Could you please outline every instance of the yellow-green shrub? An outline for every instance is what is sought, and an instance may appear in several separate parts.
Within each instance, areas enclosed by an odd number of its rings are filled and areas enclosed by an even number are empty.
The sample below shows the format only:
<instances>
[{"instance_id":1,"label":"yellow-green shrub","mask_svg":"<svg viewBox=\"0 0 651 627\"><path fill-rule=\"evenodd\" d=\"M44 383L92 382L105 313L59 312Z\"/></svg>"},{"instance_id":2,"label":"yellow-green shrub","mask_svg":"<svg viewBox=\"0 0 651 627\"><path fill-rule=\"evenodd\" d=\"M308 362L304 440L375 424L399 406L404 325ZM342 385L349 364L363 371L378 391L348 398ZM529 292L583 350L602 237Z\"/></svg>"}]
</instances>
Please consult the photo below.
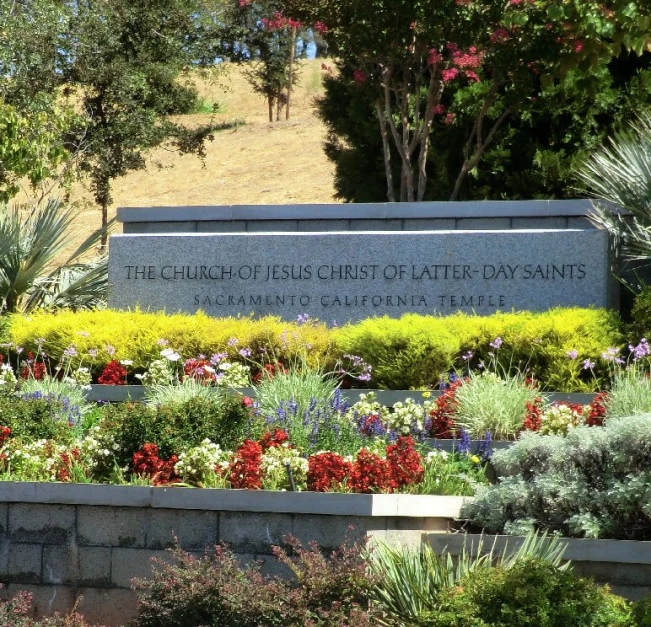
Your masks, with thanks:
<instances>
[{"instance_id":1,"label":"yellow-green shrub","mask_svg":"<svg viewBox=\"0 0 651 627\"><path fill-rule=\"evenodd\" d=\"M45 338L44 348L56 363L67 347L74 345L87 364L89 349L100 349L96 364L99 368L111 360L105 348L109 344L116 348L115 359L132 359L134 370L141 371L160 354L159 340L164 339L185 358L225 351L235 358L240 348L250 347L255 357L263 347L277 358L287 363L304 356L310 364L329 368L344 354L357 354L373 366L372 386L399 389L434 387L441 377L452 370L462 371L467 365L461 355L470 350L475 353L470 366L476 367L480 361L488 362L492 351L504 369L530 371L545 389L564 391L591 391L604 386L609 376L607 363L599 357L610 347L622 346L624 339L618 314L600 309L561 308L542 313L523 312L478 316L461 313L445 317L408 314L399 319L374 318L332 329L317 321L301 325L272 317L213 318L201 313L195 315L112 311L41 313L12 316L7 339L28 350L35 350L39 338ZM496 352L488 345L499 336L504 340L503 346ZM585 358L597 363L593 373L582 368ZM577 360L570 359L567 352L578 351ZM239 340L237 346L227 345L231 337Z\"/></svg>"},{"instance_id":2,"label":"yellow-green shrub","mask_svg":"<svg viewBox=\"0 0 651 627\"><path fill-rule=\"evenodd\" d=\"M144 370L152 360L160 358L159 340L164 339L185 358L194 357L202 353L209 357L212 353L227 352L235 358L239 349L247 347L252 349L254 359L260 356L260 348L266 348L269 355L284 361L304 355L311 366L323 365L332 362L329 331L324 324L314 323L299 325L272 316L256 320L249 318L213 318L201 313L195 315L183 314L146 313L138 310L129 312L103 310L73 312L37 313L26 316L17 315L11 318L9 341L28 350L35 350L39 338L45 338L44 348L53 360L59 360L67 347L74 345L87 363L89 349L99 349L98 364L105 365L111 358L105 349L108 344L116 349L114 358L119 360L128 359L133 361L133 369ZM238 338L237 346L227 345L231 338Z\"/></svg>"},{"instance_id":3,"label":"yellow-green shrub","mask_svg":"<svg viewBox=\"0 0 651 627\"><path fill-rule=\"evenodd\" d=\"M375 384L393 388L419 388L435 385L441 376L453 369L461 371L467 366L461 356L468 351L475 353L471 365L475 367L482 361L489 363L492 352L504 370L530 371L545 388L563 391L587 391L599 389L608 378L608 366L600 357L610 347L621 346L623 341L622 324L617 314L601 309L560 308L542 313L523 312L515 313L500 313L490 316L476 316L461 313L445 317L422 316L414 314L405 315L401 319L373 318L335 330L335 340L340 352L357 354L373 365ZM582 369L585 358L597 363L594 373ZM500 336L504 343L498 352L488 345ZM578 350L577 360L569 359L568 352Z\"/></svg>"}]
</instances>

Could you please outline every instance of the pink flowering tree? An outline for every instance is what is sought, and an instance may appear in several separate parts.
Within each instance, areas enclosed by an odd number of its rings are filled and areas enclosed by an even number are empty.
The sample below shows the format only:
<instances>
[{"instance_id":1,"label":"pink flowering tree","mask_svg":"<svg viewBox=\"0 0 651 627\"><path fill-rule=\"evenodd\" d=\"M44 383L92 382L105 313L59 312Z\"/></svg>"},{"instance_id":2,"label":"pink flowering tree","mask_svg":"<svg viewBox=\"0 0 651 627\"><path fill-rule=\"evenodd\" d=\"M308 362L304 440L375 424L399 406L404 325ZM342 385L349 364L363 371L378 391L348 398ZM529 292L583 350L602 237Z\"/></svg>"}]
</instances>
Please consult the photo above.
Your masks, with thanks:
<instances>
[{"instance_id":1,"label":"pink flowering tree","mask_svg":"<svg viewBox=\"0 0 651 627\"><path fill-rule=\"evenodd\" d=\"M285 118L289 120L292 91L297 79L296 68L297 45L304 27L299 20L285 14L282 9L282 3L275 0L231 0L227 29L234 44L230 52L234 60L244 60L251 64L246 76L255 91L263 95L267 101L270 122L279 120L283 107L285 110Z\"/></svg>"},{"instance_id":2,"label":"pink flowering tree","mask_svg":"<svg viewBox=\"0 0 651 627\"><path fill-rule=\"evenodd\" d=\"M288 0L284 4L293 14L312 21L320 20L329 28L326 36L341 68L354 68L353 79L358 89L366 90L373 101L382 142L388 201L419 201L424 199L428 178L428 153L436 148L436 119L454 125L456 100L446 108L443 103L446 90L461 94L470 89L476 106L474 124L461 149L464 157L450 199L456 199L466 177L477 166L501 127L518 114L528 99L535 99L542 89L564 79L570 69L580 68L587 73L596 61L625 45L642 49L651 31L650 6L641 0L447 0Z\"/></svg>"}]
</instances>

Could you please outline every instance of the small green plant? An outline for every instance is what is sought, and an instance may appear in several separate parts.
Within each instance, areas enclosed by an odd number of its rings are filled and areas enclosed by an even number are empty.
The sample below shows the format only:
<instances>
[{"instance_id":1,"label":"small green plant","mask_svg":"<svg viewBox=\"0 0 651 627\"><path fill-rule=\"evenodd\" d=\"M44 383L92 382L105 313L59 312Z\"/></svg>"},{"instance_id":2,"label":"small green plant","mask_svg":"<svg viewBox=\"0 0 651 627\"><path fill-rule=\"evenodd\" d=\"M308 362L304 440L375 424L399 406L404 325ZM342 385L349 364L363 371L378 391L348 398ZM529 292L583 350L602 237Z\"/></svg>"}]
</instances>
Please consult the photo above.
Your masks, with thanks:
<instances>
[{"instance_id":1,"label":"small green plant","mask_svg":"<svg viewBox=\"0 0 651 627\"><path fill-rule=\"evenodd\" d=\"M387 613L388 617L379 623L388 627L396 625L429 625L428 619L438 606L441 593L456 586L461 580L478 571L483 573L496 566L506 569L513 568L525 560L534 558L561 569L561 561L565 546L558 538L548 538L546 534L533 534L528 536L518 548L512 549L507 545L501 553L495 550L495 546L484 550L483 538L476 547L464 545L461 553L456 560L445 550L440 556L426 543L415 549L404 547L393 547L383 544L375 545L370 554L369 564L376 581L373 591L373 598Z\"/></svg>"},{"instance_id":2,"label":"small green plant","mask_svg":"<svg viewBox=\"0 0 651 627\"><path fill-rule=\"evenodd\" d=\"M459 387L456 392L456 408L455 422L458 427L467 431L475 439L484 438L489 431L495 439L514 439L521 430L527 411L527 403L533 403L539 393L527 383L522 375L507 376L501 377L491 372L484 372L480 374L471 374L468 381Z\"/></svg>"},{"instance_id":3,"label":"small green plant","mask_svg":"<svg viewBox=\"0 0 651 627\"><path fill-rule=\"evenodd\" d=\"M651 379L648 372L635 366L627 370L620 370L616 375L606 403L607 417L609 419L651 413Z\"/></svg>"},{"instance_id":4,"label":"small green plant","mask_svg":"<svg viewBox=\"0 0 651 627\"><path fill-rule=\"evenodd\" d=\"M626 601L588 579L579 578L569 570L561 570L543 559L527 558L519 561L509 568L498 566L483 572L477 571L471 572L458 582L458 586L446 590L440 595L438 604L421 624L433 627L497 627L528 627L532 625L539 627L634 627L630 604Z\"/></svg>"}]
</instances>

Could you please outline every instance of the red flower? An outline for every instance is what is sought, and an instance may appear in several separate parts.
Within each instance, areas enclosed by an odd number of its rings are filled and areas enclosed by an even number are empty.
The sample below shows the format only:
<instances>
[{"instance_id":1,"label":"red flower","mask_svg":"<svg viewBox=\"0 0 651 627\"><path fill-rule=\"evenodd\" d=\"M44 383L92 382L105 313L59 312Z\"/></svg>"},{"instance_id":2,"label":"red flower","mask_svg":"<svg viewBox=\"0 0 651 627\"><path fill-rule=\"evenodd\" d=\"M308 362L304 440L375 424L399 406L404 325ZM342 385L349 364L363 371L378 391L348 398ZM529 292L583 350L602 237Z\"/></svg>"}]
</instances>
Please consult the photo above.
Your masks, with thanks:
<instances>
[{"instance_id":1,"label":"red flower","mask_svg":"<svg viewBox=\"0 0 651 627\"><path fill-rule=\"evenodd\" d=\"M230 481L232 488L257 489L262 489L262 470L261 466L263 451L262 446L258 443L247 439L241 447L236 451L230 471Z\"/></svg>"},{"instance_id":2,"label":"red flower","mask_svg":"<svg viewBox=\"0 0 651 627\"><path fill-rule=\"evenodd\" d=\"M363 448L358 454L357 458L352 467L348 484L352 491L360 493L383 492L391 492L397 487L391 475L391 469L388 461Z\"/></svg>"},{"instance_id":3,"label":"red flower","mask_svg":"<svg viewBox=\"0 0 651 627\"><path fill-rule=\"evenodd\" d=\"M543 405L543 399L537 396L533 402L529 401L526 405L527 409L527 413L523 425L524 430L539 431L542 425Z\"/></svg>"},{"instance_id":4,"label":"red flower","mask_svg":"<svg viewBox=\"0 0 651 627\"><path fill-rule=\"evenodd\" d=\"M150 477L154 485L161 485L176 482L179 478L175 471L174 467L178 460L178 456L172 455L169 460L163 460L159 454L159 447L153 443L145 443L141 449L134 454L133 459L133 473Z\"/></svg>"},{"instance_id":5,"label":"red flower","mask_svg":"<svg viewBox=\"0 0 651 627\"><path fill-rule=\"evenodd\" d=\"M387 461L389 465L392 481L396 488L400 488L420 482L423 478L425 470L422 464L422 458L419 452L415 448L415 444L412 436L401 436L396 443L387 447Z\"/></svg>"},{"instance_id":6,"label":"red flower","mask_svg":"<svg viewBox=\"0 0 651 627\"><path fill-rule=\"evenodd\" d=\"M451 439L455 437L454 417L457 409L456 392L459 387L464 383L464 379L459 379L449 385L437 400L435 408L430 413L431 422L430 431L430 437L442 439Z\"/></svg>"},{"instance_id":7,"label":"red flower","mask_svg":"<svg viewBox=\"0 0 651 627\"><path fill-rule=\"evenodd\" d=\"M0 428L0 447L4 446L4 445L11 435L11 430L9 427L3 426L1 427Z\"/></svg>"},{"instance_id":8,"label":"red flower","mask_svg":"<svg viewBox=\"0 0 651 627\"><path fill-rule=\"evenodd\" d=\"M308 463L307 484L309 490L320 492L326 492L339 487L348 476L352 468L352 464L344 459L341 455L331 452L325 452L310 456Z\"/></svg>"},{"instance_id":9,"label":"red flower","mask_svg":"<svg viewBox=\"0 0 651 627\"><path fill-rule=\"evenodd\" d=\"M273 378L279 373L286 374L290 371L284 365L281 361L277 361L275 364L268 363L263 366L263 370L257 373L254 377L254 383L260 383L264 379L269 378ZM322 68L326 64L322 64Z\"/></svg>"},{"instance_id":10,"label":"red flower","mask_svg":"<svg viewBox=\"0 0 651 627\"><path fill-rule=\"evenodd\" d=\"M188 376L197 381L211 381L215 380L215 375L210 361L203 359L189 358L184 365L184 372L186 376ZM207 366L211 370L206 370Z\"/></svg>"},{"instance_id":11,"label":"red flower","mask_svg":"<svg viewBox=\"0 0 651 627\"><path fill-rule=\"evenodd\" d=\"M606 404L608 400L608 392L602 392L597 395L589 406L589 412L585 423L590 426L602 426L607 412Z\"/></svg>"},{"instance_id":12,"label":"red flower","mask_svg":"<svg viewBox=\"0 0 651 627\"><path fill-rule=\"evenodd\" d=\"M126 383L127 371L125 367L116 360L112 360L106 367L98 379L98 383L106 385L125 385Z\"/></svg>"},{"instance_id":13,"label":"red flower","mask_svg":"<svg viewBox=\"0 0 651 627\"><path fill-rule=\"evenodd\" d=\"M30 350L27 361L21 370L21 378L25 380L31 378L38 380L42 380L46 373L46 365L41 361L36 361L34 353ZM3 359L0 354L0 365Z\"/></svg>"},{"instance_id":14,"label":"red flower","mask_svg":"<svg viewBox=\"0 0 651 627\"><path fill-rule=\"evenodd\" d=\"M282 445L284 443L289 441L289 435L286 430L281 429L277 428L272 432L268 432L263 436L259 442L260 446L262 447L263 451L267 451L268 449Z\"/></svg>"}]
</instances>

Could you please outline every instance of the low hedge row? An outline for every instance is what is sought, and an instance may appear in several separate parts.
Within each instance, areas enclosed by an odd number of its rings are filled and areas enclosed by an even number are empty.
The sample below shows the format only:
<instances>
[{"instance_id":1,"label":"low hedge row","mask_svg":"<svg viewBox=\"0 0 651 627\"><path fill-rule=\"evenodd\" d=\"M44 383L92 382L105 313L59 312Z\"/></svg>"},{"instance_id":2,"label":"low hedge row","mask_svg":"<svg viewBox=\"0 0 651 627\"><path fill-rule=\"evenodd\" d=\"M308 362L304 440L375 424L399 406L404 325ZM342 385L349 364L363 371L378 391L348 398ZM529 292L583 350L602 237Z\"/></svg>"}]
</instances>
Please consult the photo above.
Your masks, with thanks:
<instances>
[{"instance_id":1,"label":"low hedge row","mask_svg":"<svg viewBox=\"0 0 651 627\"><path fill-rule=\"evenodd\" d=\"M408 314L399 319L385 317L373 318L336 328L329 328L319 321L285 322L278 318L213 318L201 313L195 315L112 311L42 313L12 316L6 331L6 340L28 353L41 345L54 362L62 358L66 349L74 345L78 354L72 358L73 365L83 364L99 371L112 359L131 360L134 371L143 371L151 361L160 357L160 340L165 340L185 358L224 352L237 359L242 348L250 348L253 356L265 355L289 364L303 359L310 365L330 369L345 354L358 355L373 366L372 386L393 389L416 389L436 386L442 376L454 370L461 371L496 357L503 369L530 371L544 389L571 392L594 391L608 385L610 363L600 358L609 347L624 346L625 340L623 323L616 313L601 309L560 308L542 313L524 312L477 316L460 313L445 317ZM498 336L504 341L498 351L491 345ZM593 370L583 368L585 359L595 363ZM98 350L97 356L90 360L88 352ZM567 355L576 350L574 360ZM470 350L473 359L466 359Z\"/></svg>"}]
</instances>

